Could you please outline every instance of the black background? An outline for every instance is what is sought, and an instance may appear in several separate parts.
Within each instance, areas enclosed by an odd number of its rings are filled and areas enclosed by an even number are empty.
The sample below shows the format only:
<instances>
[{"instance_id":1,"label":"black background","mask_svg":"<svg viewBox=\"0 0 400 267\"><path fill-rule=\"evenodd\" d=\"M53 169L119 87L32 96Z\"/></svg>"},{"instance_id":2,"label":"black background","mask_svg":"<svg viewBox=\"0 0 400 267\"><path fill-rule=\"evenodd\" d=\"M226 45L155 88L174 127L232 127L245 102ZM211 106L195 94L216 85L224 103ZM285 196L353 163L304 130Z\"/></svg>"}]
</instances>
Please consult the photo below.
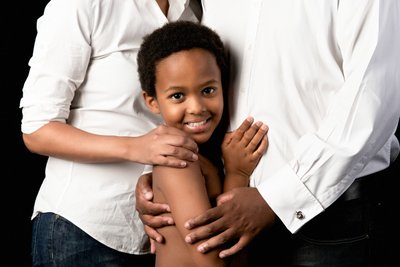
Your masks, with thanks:
<instances>
[{"instance_id":1,"label":"black background","mask_svg":"<svg viewBox=\"0 0 400 267\"><path fill-rule=\"evenodd\" d=\"M29 71L28 62L32 54L34 41L36 34L36 20L41 15L48 0L31 0L27 1L5 1L2 11L2 54L6 61L0 61L2 67L1 102L1 126L2 176L2 184L1 197L2 201L1 230L1 241L2 245L0 265L20 267L31 266L30 255L30 245L31 225L30 218L35 197L44 176L46 158L29 152L22 143L20 127L21 117L21 111L19 107L19 102L22 95L22 87Z\"/></svg>"},{"instance_id":2,"label":"black background","mask_svg":"<svg viewBox=\"0 0 400 267\"><path fill-rule=\"evenodd\" d=\"M20 129L21 113L19 106L23 85L28 73L28 62L32 54L33 45L36 32L36 20L41 15L48 0L31 0L27 1L12 1L9 8L3 10L4 15L2 19L3 37L3 47L2 51L7 61L0 62L3 76L1 89L3 94L1 108L1 128L3 160L1 160L3 167L2 183L3 187L2 194L2 238L1 242L3 247L2 252L3 256L1 260L7 266L30 266L30 244L31 224L30 220L35 196L44 176L44 170L46 158L29 152L24 146L22 142ZM398 202L396 196L397 184L389 188L387 193L388 201L393 207L393 212ZM400 166L398 159L392 168L392 173L397 179ZM398 129L396 136L400 136ZM394 232L398 232L395 227ZM9 18L5 20L4 16Z\"/></svg>"}]
</instances>

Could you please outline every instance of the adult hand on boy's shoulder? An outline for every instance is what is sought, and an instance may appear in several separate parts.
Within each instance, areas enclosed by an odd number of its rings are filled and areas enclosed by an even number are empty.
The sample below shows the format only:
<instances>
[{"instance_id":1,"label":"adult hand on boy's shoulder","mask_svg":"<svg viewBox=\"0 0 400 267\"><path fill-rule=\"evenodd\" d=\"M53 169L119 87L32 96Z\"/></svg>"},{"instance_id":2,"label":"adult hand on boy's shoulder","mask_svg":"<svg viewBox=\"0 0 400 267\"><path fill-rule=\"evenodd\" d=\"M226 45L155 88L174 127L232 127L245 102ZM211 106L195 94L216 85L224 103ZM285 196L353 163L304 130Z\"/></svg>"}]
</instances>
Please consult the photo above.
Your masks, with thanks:
<instances>
[{"instance_id":1,"label":"adult hand on boy's shoulder","mask_svg":"<svg viewBox=\"0 0 400 267\"><path fill-rule=\"evenodd\" d=\"M135 156L130 156L136 161L144 164L153 165L160 165L181 168L187 167L187 162L195 162L198 158L198 147L195 141L191 138L183 131L174 127L164 125L160 125L142 136L136 137L136 142L132 144L132 149L127 151L140 151L140 154Z\"/></svg>"}]
</instances>

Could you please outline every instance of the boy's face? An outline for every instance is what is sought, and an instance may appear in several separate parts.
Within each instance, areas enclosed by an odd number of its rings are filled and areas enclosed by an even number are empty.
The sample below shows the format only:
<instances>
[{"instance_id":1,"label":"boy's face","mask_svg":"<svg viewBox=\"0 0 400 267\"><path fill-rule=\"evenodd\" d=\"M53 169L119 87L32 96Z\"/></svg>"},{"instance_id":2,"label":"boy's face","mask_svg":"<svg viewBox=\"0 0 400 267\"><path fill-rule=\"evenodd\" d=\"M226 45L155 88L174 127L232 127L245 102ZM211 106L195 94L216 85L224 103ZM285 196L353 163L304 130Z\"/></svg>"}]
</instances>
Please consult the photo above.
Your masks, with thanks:
<instances>
[{"instance_id":1,"label":"boy's face","mask_svg":"<svg viewBox=\"0 0 400 267\"><path fill-rule=\"evenodd\" d=\"M220 70L213 55L206 50L196 48L175 53L169 56L158 63L156 67L156 98L151 97L144 93L146 103L152 112L161 114L166 124L181 129L187 133L198 143L204 143L209 139L216 128L221 119L223 111L223 95Z\"/></svg>"}]
</instances>

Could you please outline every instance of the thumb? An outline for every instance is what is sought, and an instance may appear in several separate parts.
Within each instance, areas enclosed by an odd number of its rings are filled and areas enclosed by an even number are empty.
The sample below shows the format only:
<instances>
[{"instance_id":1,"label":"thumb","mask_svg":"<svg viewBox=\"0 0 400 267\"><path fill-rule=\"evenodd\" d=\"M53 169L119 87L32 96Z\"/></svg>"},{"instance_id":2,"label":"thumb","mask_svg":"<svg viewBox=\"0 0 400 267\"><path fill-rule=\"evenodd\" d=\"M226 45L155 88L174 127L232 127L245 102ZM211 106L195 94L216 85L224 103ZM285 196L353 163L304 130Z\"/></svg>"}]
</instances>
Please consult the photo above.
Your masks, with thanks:
<instances>
[{"instance_id":1,"label":"thumb","mask_svg":"<svg viewBox=\"0 0 400 267\"><path fill-rule=\"evenodd\" d=\"M137 183L137 190L138 188L145 199L150 201L153 199L152 184L152 173L146 173L148 174L143 174L139 179Z\"/></svg>"},{"instance_id":2,"label":"thumb","mask_svg":"<svg viewBox=\"0 0 400 267\"><path fill-rule=\"evenodd\" d=\"M227 191L229 192L226 192L222 194L217 197L217 206L218 206L225 203L229 201L233 198L233 195L231 191Z\"/></svg>"},{"instance_id":3,"label":"thumb","mask_svg":"<svg viewBox=\"0 0 400 267\"><path fill-rule=\"evenodd\" d=\"M148 191L147 189L143 189L142 192L145 199L151 201L153 199L153 195L152 191Z\"/></svg>"}]
</instances>

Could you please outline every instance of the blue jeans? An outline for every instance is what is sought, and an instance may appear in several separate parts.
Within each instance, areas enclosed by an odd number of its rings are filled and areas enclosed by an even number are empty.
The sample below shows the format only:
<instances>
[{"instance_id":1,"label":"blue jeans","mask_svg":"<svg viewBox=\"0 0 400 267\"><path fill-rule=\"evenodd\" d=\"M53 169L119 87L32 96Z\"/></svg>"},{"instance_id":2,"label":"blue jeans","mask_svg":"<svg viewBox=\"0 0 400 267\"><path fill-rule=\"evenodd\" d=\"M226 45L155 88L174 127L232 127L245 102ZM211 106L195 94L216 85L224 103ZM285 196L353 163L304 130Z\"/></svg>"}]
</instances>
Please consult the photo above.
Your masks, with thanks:
<instances>
[{"instance_id":1,"label":"blue jeans","mask_svg":"<svg viewBox=\"0 0 400 267\"><path fill-rule=\"evenodd\" d=\"M32 237L32 256L33 266L74 267L122 267L126 266L135 267L153 267L155 263L154 255L150 254L146 255L133 255L120 252L110 248L95 240L73 224L64 218L56 214L50 213L41 213L33 220Z\"/></svg>"},{"instance_id":2,"label":"blue jeans","mask_svg":"<svg viewBox=\"0 0 400 267\"><path fill-rule=\"evenodd\" d=\"M339 198L336 202L304 226L295 234L290 233L279 220L272 228L266 230L254 240L247 249L248 256L251 263L250 266L259 267L265 266L272 267L287 267L291 266L314 267L356 267L360 266L379 267L390 267L395 266L395 249L398 239L394 237L398 227L395 222L394 217L397 204L392 203L394 189L387 186L382 186L382 182L395 178L390 172L382 172L368 177L363 180L363 190L357 197L350 199Z\"/></svg>"}]
</instances>

